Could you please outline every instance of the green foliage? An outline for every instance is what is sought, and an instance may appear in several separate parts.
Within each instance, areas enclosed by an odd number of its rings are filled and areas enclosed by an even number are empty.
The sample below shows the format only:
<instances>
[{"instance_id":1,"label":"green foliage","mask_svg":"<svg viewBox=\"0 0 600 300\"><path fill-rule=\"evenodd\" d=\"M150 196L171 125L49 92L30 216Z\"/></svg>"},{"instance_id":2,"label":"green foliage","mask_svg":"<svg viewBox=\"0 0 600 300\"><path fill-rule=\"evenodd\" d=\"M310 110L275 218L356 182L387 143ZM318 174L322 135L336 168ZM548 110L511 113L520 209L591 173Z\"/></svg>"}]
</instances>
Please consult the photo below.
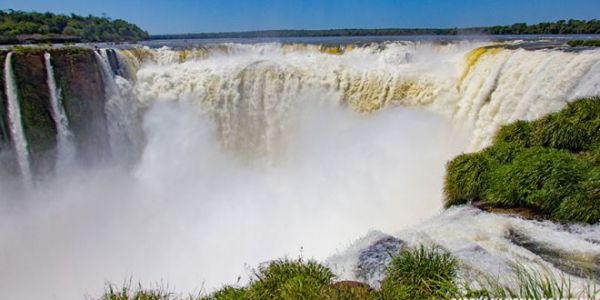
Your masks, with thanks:
<instances>
[{"instance_id":1,"label":"green foliage","mask_svg":"<svg viewBox=\"0 0 600 300\"><path fill-rule=\"evenodd\" d=\"M490 175L489 189L486 193L486 200L492 204L514 207L525 206L533 208L545 214L551 214L560 204L562 200L571 195L579 192L579 184L585 175L587 164L577 159L569 152L550 148L534 147L526 149L519 153L511 163L502 165L494 169Z\"/></svg>"},{"instance_id":2,"label":"green foliage","mask_svg":"<svg viewBox=\"0 0 600 300\"><path fill-rule=\"evenodd\" d=\"M243 288L228 286L227 286L215 292L211 295L207 297L203 298L203 300L231 300L248 299L247 292L247 290Z\"/></svg>"},{"instance_id":3,"label":"green foliage","mask_svg":"<svg viewBox=\"0 0 600 300\"><path fill-rule=\"evenodd\" d=\"M595 171L588 170L600 167L600 97L577 100L569 104L562 110L534 121L517 121L500 128L494 139L494 144L480 152L460 155L448 163L444 189L447 206L467 203L471 200L481 200L493 206L508 207L527 207L542 215L558 220L578 222L595 223L600 221L598 206L600 195L597 191L599 185Z\"/></svg>"},{"instance_id":4,"label":"green foliage","mask_svg":"<svg viewBox=\"0 0 600 300\"><path fill-rule=\"evenodd\" d=\"M295 299L291 296L297 295L301 299L318 299L319 291L326 286L332 283L334 275L328 268L312 260L305 261L301 258L296 260L284 259L275 260L266 265L260 266L255 273L248 288L249 296L253 299Z\"/></svg>"},{"instance_id":5,"label":"green foliage","mask_svg":"<svg viewBox=\"0 0 600 300\"><path fill-rule=\"evenodd\" d=\"M321 289L320 298L318 299L339 300L376 300L380 299L379 294L369 286L365 284L358 286L340 285L334 284Z\"/></svg>"},{"instance_id":6,"label":"green foliage","mask_svg":"<svg viewBox=\"0 0 600 300\"><path fill-rule=\"evenodd\" d=\"M473 153L469 154L464 154L460 155L448 163L447 168L447 175L445 179L444 190L446 197L446 206L464 204L470 201L479 199L482 193L486 188L487 181L485 177L488 173L490 166L490 162L484 154L478 153Z\"/></svg>"},{"instance_id":7,"label":"green foliage","mask_svg":"<svg viewBox=\"0 0 600 300\"><path fill-rule=\"evenodd\" d=\"M598 97L593 98L584 99L568 104L566 108L557 113L551 114L533 123L534 131L533 136L534 144L540 146L549 147L568 150L572 152L578 152L590 149L600 138L600 102Z\"/></svg>"},{"instance_id":8,"label":"green foliage","mask_svg":"<svg viewBox=\"0 0 600 300\"><path fill-rule=\"evenodd\" d=\"M582 191L579 193L575 193L567 197L554 214L555 219L573 221L593 224L594 223L600 222L600 168L596 167L589 171L585 179L581 184Z\"/></svg>"},{"instance_id":9,"label":"green foliage","mask_svg":"<svg viewBox=\"0 0 600 300\"><path fill-rule=\"evenodd\" d=\"M471 298L488 299L492 298L501 299L597 299L600 293L595 283L591 281L585 282L581 288L574 288L569 278L562 273L557 275L542 266L535 268L529 268L518 264L513 267L514 274L506 280L509 284L501 284L498 279L486 275L478 274L477 278L472 278L472 282L480 288L475 289L464 282L461 288L461 294L456 295L452 298Z\"/></svg>"},{"instance_id":10,"label":"green foliage","mask_svg":"<svg viewBox=\"0 0 600 300\"><path fill-rule=\"evenodd\" d=\"M458 278L458 261L449 254L439 249L420 246L413 249L406 249L393 257L385 272L385 277L381 284L381 290L375 290L367 285L356 282L339 282L331 285L333 275L329 269L312 261L281 259L272 262L259 268L247 287L239 287L227 286L207 297L193 296L183 297L167 292L163 289L152 289L132 288L129 282L121 289L109 284L101 300L195 300L236 300L291 299L357 300L460 299L471 298L486 299L495 298L506 299L510 298L521 299L597 299L600 293L595 284L590 282L580 290L576 290L565 275L556 275L541 266L535 269L517 265L513 267L514 274L504 280L507 284L501 283L497 278L482 274L465 274Z\"/></svg>"},{"instance_id":11,"label":"green foliage","mask_svg":"<svg viewBox=\"0 0 600 300\"><path fill-rule=\"evenodd\" d=\"M491 166L496 166L499 164L507 164L512 162L520 153L526 149L519 143L500 143L498 144L487 148L482 151L482 153L490 162Z\"/></svg>"},{"instance_id":12,"label":"green foliage","mask_svg":"<svg viewBox=\"0 0 600 300\"><path fill-rule=\"evenodd\" d=\"M499 35L506 34L596 34L600 33L600 20L572 20L566 21L562 20L554 23L541 23L533 25L528 25L524 23L519 23L512 25L504 26L461 28L449 28L445 29L437 28L392 28L370 29L339 29L317 30L272 30L237 32L201 33L183 34L153 35L151 39L198 39L221 38L243 38L276 37L313 37L336 36L387 36L410 35L457 35L480 34L495 34Z\"/></svg>"},{"instance_id":13,"label":"green foliage","mask_svg":"<svg viewBox=\"0 0 600 300\"><path fill-rule=\"evenodd\" d=\"M403 251L398 255L392 258L390 264L386 270L385 277L381 284L381 295L383 299L422 299L449 298L449 295L457 293L457 287L455 283L457 271L457 261L449 254L433 248L427 248L421 245L419 248Z\"/></svg>"},{"instance_id":14,"label":"green foliage","mask_svg":"<svg viewBox=\"0 0 600 300\"><path fill-rule=\"evenodd\" d=\"M2 36L0 43L11 44L20 42L19 37L22 35L30 35L37 34L42 35L34 38L39 42L43 42L61 40L67 41L72 39L72 37L77 37L84 42L111 42L134 41L145 40L149 38L148 33L142 30L137 26L120 19L114 20L104 17L95 17L91 15L84 17L73 14L69 16L50 13L27 12L10 10L0 10L0 36Z\"/></svg>"},{"instance_id":15,"label":"green foliage","mask_svg":"<svg viewBox=\"0 0 600 300\"><path fill-rule=\"evenodd\" d=\"M525 147L531 146L532 142L532 127L529 121L520 120L513 123L504 126L499 129L494 139L495 144L505 143L509 143L519 145Z\"/></svg>"},{"instance_id":16,"label":"green foliage","mask_svg":"<svg viewBox=\"0 0 600 300\"><path fill-rule=\"evenodd\" d=\"M130 283L126 283L122 288L118 288L113 285L108 285L106 289L105 293L100 300L166 300L175 299L175 297L170 293L162 289L143 289L139 284L137 288L132 288Z\"/></svg>"}]
</instances>

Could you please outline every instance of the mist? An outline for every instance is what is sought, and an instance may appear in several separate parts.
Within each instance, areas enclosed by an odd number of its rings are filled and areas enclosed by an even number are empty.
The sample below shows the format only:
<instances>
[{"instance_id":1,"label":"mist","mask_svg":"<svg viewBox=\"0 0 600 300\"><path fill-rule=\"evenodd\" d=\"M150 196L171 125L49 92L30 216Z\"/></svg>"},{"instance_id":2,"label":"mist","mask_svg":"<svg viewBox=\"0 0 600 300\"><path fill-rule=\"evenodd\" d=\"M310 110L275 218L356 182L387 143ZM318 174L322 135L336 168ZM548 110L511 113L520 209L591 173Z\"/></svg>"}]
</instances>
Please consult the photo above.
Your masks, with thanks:
<instances>
[{"instance_id":1,"label":"mist","mask_svg":"<svg viewBox=\"0 0 600 300\"><path fill-rule=\"evenodd\" d=\"M128 280L148 286L163 285L178 293L208 292L227 283L244 282L248 277L248 270L262 262L280 257L311 257L322 261L372 229L394 232L437 214L443 208L441 191L445 162L468 147L468 134L455 128L446 118L428 111L408 108L391 108L369 115L360 114L326 99L327 94L316 92L297 96L280 128L281 134L271 137L274 151L251 157L224 148L214 121L184 102L155 102L143 115L143 130L146 142L138 162L132 167L110 164L89 169L74 166L28 190L15 191L14 187L1 186L0 194L11 198L0 201L0 288L7 299L80 299L84 296L100 297L106 281L118 284Z\"/></svg>"}]
</instances>

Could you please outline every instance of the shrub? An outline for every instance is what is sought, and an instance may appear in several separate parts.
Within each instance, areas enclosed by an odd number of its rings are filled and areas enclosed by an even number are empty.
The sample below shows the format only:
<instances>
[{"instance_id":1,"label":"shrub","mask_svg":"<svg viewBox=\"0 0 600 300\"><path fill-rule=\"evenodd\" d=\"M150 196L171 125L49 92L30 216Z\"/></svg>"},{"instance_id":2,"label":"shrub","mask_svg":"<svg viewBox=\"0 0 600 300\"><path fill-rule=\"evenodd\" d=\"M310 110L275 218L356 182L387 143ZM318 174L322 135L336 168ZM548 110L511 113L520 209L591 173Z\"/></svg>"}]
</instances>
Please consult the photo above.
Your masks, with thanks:
<instances>
[{"instance_id":1,"label":"shrub","mask_svg":"<svg viewBox=\"0 0 600 300\"><path fill-rule=\"evenodd\" d=\"M522 120L510 124L502 126L495 135L494 140L494 144L507 143L515 144L523 147L527 147L531 146L532 142L532 126L530 122Z\"/></svg>"},{"instance_id":2,"label":"shrub","mask_svg":"<svg viewBox=\"0 0 600 300\"><path fill-rule=\"evenodd\" d=\"M234 287L230 286L226 286L221 289L215 292L211 295L207 297L203 298L203 300L230 300L249 299L249 296L247 294L247 290L243 288Z\"/></svg>"},{"instance_id":3,"label":"shrub","mask_svg":"<svg viewBox=\"0 0 600 300\"><path fill-rule=\"evenodd\" d=\"M500 166L491 172L489 187L486 193L486 200L493 204L504 206L527 206L545 214L552 214L564 199L571 195L579 192L579 184L584 178L588 166L582 161L578 160L569 152L554 149L538 147L533 147L524 150L517 155L511 163Z\"/></svg>"},{"instance_id":4,"label":"shrub","mask_svg":"<svg viewBox=\"0 0 600 300\"><path fill-rule=\"evenodd\" d=\"M533 143L538 146L548 147L568 150L572 152L579 152L589 147L590 139L587 132L584 128L583 124L579 124L561 114L551 114L535 122L533 133Z\"/></svg>"},{"instance_id":5,"label":"shrub","mask_svg":"<svg viewBox=\"0 0 600 300\"><path fill-rule=\"evenodd\" d=\"M447 164L447 173L444 185L444 191L446 199L445 205L448 207L453 205L464 204L470 201L479 199L486 186L486 175L490 167L490 162L484 154L477 153L459 155Z\"/></svg>"},{"instance_id":6,"label":"shrub","mask_svg":"<svg viewBox=\"0 0 600 300\"><path fill-rule=\"evenodd\" d=\"M381 284L381 295L383 299L418 299L447 298L449 294L455 294L457 290L455 283L455 279L457 274L457 261L449 254L437 249L420 246L419 248L408 250L404 250L397 256L393 257L385 273L385 278Z\"/></svg>"},{"instance_id":7,"label":"shrub","mask_svg":"<svg viewBox=\"0 0 600 300\"><path fill-rule=\"evenodd\" d=\"M596 167L589 172L586 179L581 184L582 191L571 195L563 202L561 204L553 216L557 219L567 221L589 223L591 224L600 222L600 168Z\"/></svg>"},{"instance_id":8,"label":"shrub","mask_svg":"<svg viewBox=\"0 0 600 300\"><path fill-rule=\"evenodd\" d=\"M522 152L525 148L521 145L517 143L502 143L489 147L483 150L483 153L488 159L492 164L490 165L491 169L501 164L506 164L512 162L517 155Z\"/></svg>"},{"instance_id":9,"label":"shrub","mask_svg":"<svg viewBox=\"0 0 600 300\"><path fill-rule=\"evenodd\" d=\"M137 288L131 288L131 281L123 285L120 289L110 283L107 287L105 293L100 300L166 300L175 299L174 295L161 288L159 289L143 289L139 284Z\"/></svg>"},{"instance_id":10,"label":"shrub","mask_svg":"<svg viewBox=\"0 0 600 300\"><path fill-rule=\"evenodd\" d=\"M596 97L595 98L581 99L568 104L566 108L557 113L549 115L535 122L534 126L533 139L535 145L568 150L572 152L578 152L589 149L600 139L600 98Z\"/></svg>"},{"instance_id":11,"label":"shrub","mask_svg":"<svg viewBox=\"0 0 600 300\"><path fill-rule=\"evenodd\" d=\"M335 284L328 286L321 291L320 299L335 300L374 300L379 299L379 294L366 284L358 285L355 286L343 284Z\"/></svg>"},{"instance_id":12,"label":"shrub","mask_svg":"<svg viewBox=\"0 0 600 300\"><path fill-rule=\"evenodd\" d=\"M334 275L328 268L312 260L305 261L300 258L296 260L282 259L276 260L271 262L267 265L260 266L252 279L248 289L248 296L252 299L317 299L320 290L331 283Z\"/></svg>"}]
</instances>

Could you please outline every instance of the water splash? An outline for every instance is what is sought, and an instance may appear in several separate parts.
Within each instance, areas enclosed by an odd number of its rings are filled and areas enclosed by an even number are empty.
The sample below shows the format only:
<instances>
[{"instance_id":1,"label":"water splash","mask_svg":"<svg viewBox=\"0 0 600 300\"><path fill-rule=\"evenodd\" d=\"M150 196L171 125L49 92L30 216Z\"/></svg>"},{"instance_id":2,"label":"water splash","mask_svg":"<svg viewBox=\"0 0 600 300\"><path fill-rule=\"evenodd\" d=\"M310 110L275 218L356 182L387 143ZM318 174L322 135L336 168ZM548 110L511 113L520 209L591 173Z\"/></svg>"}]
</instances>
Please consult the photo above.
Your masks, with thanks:
<instances>
[{"instance_id":1,"label":"water splash","mask_svg":"<svg viewBox=\"0 0 600 300\"><path fill-rule=\"evenodd\" d=\"M51 53L45 53L44 56L47 75L47 85L49 90L51 113L56 125L57 133L57 147L56 170L58 174L62 173L71 166L74 160L75 152L75 146L73 142L73 135L69 128L69 123L62 101L62 95L61 91L57 86L54 75L54 70L51 61Z\"/></svg>"},{"instance_id":2,"label":"water splash","mask_svg":"<svg viewBox=\"0 0 600 300\"><path fill-rule=\"evenodd\" d=\"M137 79L133 86L138 101L146 106L155 101L182 101L191 103L201 112L216 115L240 105L261 106L258 102L271 103L285 102L296 93L309 91L316 88L337 94L336 102L348 106L361 113L370 113L388 106L424 107L443 114L465 127L474 129L474 136L469 149L476 150L489 145L495 132L501 125L520 119L533 119L560 109L568 102L579 97L600 94L600 49L577 52L567 52L556 49L539 50L507 49L495 44L465 43L442 45L415 43L386 43L353 48L333 55L316 45L295 46L274 44L256 44L252 45L230 44L202 48L203 55L192 55L193 50L149 49L125 50L124 58L129 59L138 66ZM225 126L221 134L226 145L235 126ZM215 117L217 124L228 123L221 117Z\"/></svg>"},{"instance_id":3,"label":"water splash","mask_svg":"<svg viewBox=\"0 0 600 300\"><path fill-rule=\"evenodd\" d=\"M13 71L12 60L13 52L7 54L4 67L4 73L8 106L8 116L12 140L17 156L17 160L24 183L26 187L31 186L32 182L32 178L29 157L28 146L26 137L24 133L19 102L18 91L16 82Z\"/></svg>"},{"instance_id":4,"label":"water splash","mask_svg":"<svg viewBox=\"0 0 600 300\"><path fill-rule=\"evenodd\" d=\"M135 106L135 102L130 100L127 95L128 88L130 84L128 80L119 75L116 75L110 64L107 49L101 49L94 52L99 65L104 86L106 101L105 106L111 150L113 154L113 158L119 162L126 164L130 164L134 162L143 144L143 139L139 131L140 122Z\"/></svg>"}]
</instances>

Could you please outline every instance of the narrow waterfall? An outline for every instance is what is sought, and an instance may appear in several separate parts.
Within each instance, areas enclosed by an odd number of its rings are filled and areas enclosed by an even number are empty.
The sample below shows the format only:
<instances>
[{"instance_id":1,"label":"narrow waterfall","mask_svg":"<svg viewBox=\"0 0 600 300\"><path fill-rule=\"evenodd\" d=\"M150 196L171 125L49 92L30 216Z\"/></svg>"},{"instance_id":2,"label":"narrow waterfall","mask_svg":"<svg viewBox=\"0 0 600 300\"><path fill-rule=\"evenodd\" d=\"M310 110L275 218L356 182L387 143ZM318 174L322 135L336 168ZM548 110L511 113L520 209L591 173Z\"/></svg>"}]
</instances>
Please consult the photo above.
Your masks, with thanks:
<instances>
[{"instance_id":1,"label":"narrow waterfall","mask_svg":"<svg viewBox=\"0 0 600 300\"><path fill-rule=\"evenodd\" d=\"M106 49L102 49L94 52L100 68L102 78L104 85L106 101L105 106L105 113L107 117L110 145L114 157L118 152L118 158L128 162L133 161L133 152L137 149L138 139L134 131L135 115L131 101L129 101L120 93L129 82L122 77L115 74L110 64L109 58Z\"/></svg>"},{"instance_id":2,"label":"narrow waterfall","mask_svg":"<svg viewBox=\"0 0 600 300\"><path fill-rule=\"evenodd\" d=\"M51 113L56 125L57 131L57 153L56 164L57 172L61 172L73 161L75 152L75 147L73 143L73 135L69 128L69 123L62 101L61 90L57 87L54 75L54 70L51 61L51 53L45 53L44 55L47 74L47 81L50 97Z\"/></svg>"},{"instance_id":3,"label":"narrow waterfall","mask_svg":"<svg viewBox=\"0 0 600 300\"><path fill-rule=\"evenodd\" d=\"M17 156L17 160L21 173L23 179L26 186L30 185L32 181L27 140L25 136L21 117L16 80L13 73L12 62L12 57L13 53L9 53L5 59L4 74L6 82L6 90L8 106L8 113L9 123L12 140Z\"/></svg>"}]
</instances>

